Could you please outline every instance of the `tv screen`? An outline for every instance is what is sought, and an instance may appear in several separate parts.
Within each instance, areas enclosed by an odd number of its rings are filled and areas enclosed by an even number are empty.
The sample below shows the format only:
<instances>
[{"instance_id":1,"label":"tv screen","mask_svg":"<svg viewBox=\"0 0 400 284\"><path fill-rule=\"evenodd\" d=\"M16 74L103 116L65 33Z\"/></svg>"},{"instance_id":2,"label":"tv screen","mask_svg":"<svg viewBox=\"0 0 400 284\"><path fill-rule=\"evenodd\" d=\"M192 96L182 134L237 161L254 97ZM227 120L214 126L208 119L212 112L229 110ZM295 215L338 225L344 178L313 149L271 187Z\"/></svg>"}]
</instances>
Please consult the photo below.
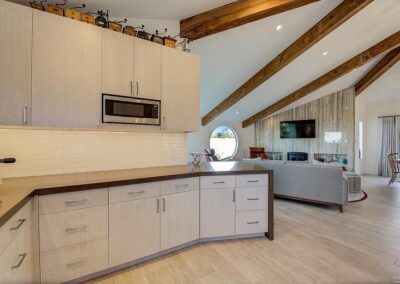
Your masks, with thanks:
<instances>
[{"instance_id":1,"label":"tv screen","mask_svg":"<svg viewBox=\"0 0 400 284\"><path fill-rule=\"evenodd\" d=\"M297 121L282 121L280 124L280 138L284 139L287 138L314 138L316 137L315 130L315 120L301 120Z\"/></svg>"}]
</instances>

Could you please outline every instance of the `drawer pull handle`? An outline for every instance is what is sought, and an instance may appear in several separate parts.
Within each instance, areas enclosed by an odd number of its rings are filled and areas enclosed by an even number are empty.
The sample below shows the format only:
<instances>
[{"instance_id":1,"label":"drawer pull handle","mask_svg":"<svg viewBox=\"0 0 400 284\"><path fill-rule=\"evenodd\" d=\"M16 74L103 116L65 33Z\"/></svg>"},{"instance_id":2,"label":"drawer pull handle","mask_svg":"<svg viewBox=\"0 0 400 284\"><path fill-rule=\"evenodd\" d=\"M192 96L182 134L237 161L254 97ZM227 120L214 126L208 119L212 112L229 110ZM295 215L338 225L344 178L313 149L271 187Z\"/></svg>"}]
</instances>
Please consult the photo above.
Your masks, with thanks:
<instances>
[{"instance_id":1,"label":"drawer pull handle","mask_svg":"<svg viewBox=\"0 0 400 284\"><path fill-rule=\"evenodd\" d=\"M78 231L85 230L87 229L87 225L85 225L80 227L66 228L65 231L68 232L74 232Z\"/></svg>"},{"instance_id":2,"label":"drawer pull handle","mask_svg":"<svg viewBox=\"0 0 400 284\"><path fill-rule=\"evenodd\" d=\"M26 220L27 219L19 219L18 222L19 222L17 226L10 228L11 231L16 230L18 230L23 224Z\"/></svg>"},{"instance_id":3,"label":"drawer pull handle","mask_svg":"<svg viewBox=\"0 0 400 284\"><path fill-rule=\"evenodd\" d=\"M163 212L167 211L166 210L166 202L165 198L162 198L162 200Z\"/></svg>"},{"instance_id":4,"label":"drawer pull handle","mask_svg":"<svg viewBox=\"0 0 400 284\"><path fill-rule=\"evenodd\" d=\"M158 198L157 201L156 208L157 206L156 211L157 214L160 213L160 201Z\"/></svg>"},{"instance_id":5,"label":"drawer pull handle","mask_svg":"<svg viewBox=\"0 0 400 284\"><path fill-rule=\"evenodd\" d=\"M249 198L246 200L251 201L256 201L260 199L258 198Z\"/></svg>"},{"instance_id":6,"label":"drawer pull handle","mask_svg":"<svg viewBox=\"0 0 400 284\"><path fill-rule=\"evenodd\" d=\"M12 266L11 269L14 270L12 269L17 269L21 266L27 255L27 253L22 253L24 254L19 254L20 259L17 265Z\"/></svg>"},{"instance_id":7,"label":"drawer pull handle","mask_svg":"<svg viewBox=\"0 0 400 284\"><path fill-rule=\"evenodd\" d=\"M213 182L213 184L223 184L226 182L222 181L216 181L218 182Z\"/></svg>"},{"instance_id":8,"label":"drawer pull handle","mask_svg":"<svg viewBox=\"0 0 400 284\"><path fill-rule=\"evenodd\" d=\"M175 187L176 189L188 187L190 185L188 184L183 184L181 185L175 185Z\"/></svg>"},{"instance_id":9,"label":"drawer pull handle","mask_svg":"<svg viewBox=\"0 0 400 284\"><path fill-rule=\"evenodd\" d=\"M236 202L236 192L237 191L233 190L233 200L231 201Z\"/></svg>"},{"instance_id":10,"label":"drawer pull handle","mask_svg":"<svg viewBox=\"0 0 400 284\"><path fill-rule=\"evenodd\" d=\"M132 195L139 194L143 194L146 192L143 190L141 191L134 192L130 192L127 194Z\"/></svg>"},{"instance_id":11,"label":"drawer pull handle","mask_svg":"<svg viewBox=\"0 0 400 284\"><path fill-rule=\"evenodd\" d=\"M260 181L258 180L248 180L247 182L252 183L256 183Z\"/></svg>"},{"instance_id":12,"label":"drawer pull handle","mask_svg":"<svg viewBox=\"0 0 400 284\"><path fill-rule=\"evenodd\" d=\"M259 224L259 222L257 221L253 222L247 222L247 224L251 225L255 224Z\"/></svg>"},{"instance_id":13,"label":"drawer pull handle","mask_svg":"<svg viewBox=\"0 0 400 284\"><path fill-rule=\"evenodd\" d=\"M65 201L65 204L68 206L74 206L81 205L85 204L88 201L85 197L85 199L73 201Z\"/></svg>"},{"instance_id":14,"label":"drawer pull handle","mask_svg":"<svg viewBox=\"0 0 400 284\"><path fill-rule=\"evenodd\" d=\"M71 263L67 263L66 266L68 268L70 268L80 265L84 264L88 261L85 259L81 259L83 260L79 260Z\"/></svg>"}]
</instances>

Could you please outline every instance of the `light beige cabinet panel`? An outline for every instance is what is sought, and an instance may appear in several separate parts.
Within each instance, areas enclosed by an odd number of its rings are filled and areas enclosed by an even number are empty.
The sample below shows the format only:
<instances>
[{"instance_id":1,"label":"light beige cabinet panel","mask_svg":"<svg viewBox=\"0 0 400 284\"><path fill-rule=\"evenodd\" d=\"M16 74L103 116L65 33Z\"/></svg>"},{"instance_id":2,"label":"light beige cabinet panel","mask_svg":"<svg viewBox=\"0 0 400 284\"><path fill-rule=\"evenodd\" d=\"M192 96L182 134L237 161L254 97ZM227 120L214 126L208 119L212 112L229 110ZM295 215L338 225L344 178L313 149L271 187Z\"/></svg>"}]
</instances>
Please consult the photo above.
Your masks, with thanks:
<instances>
[{"instance_id":1,"label":"light beige cabinet panel","mask_svg":"<svg viewBox=\"0 0 400 284\"><path fill-rule=\"evenodd\" d=\"M219 189L200 189L200 238L230 236L235 235L235 188L223 188Z\"/></svg>"},{"instance_id":2,"label":"light beige cabinet panel","mask_svg":"<svg viewBox=\"0 0 400 284\"><path fill-rule=\"evenodd\" d=\"M108 238L103 238L74 245L46 252L41 254L41 283L60 283L79 278L108 268Z\"/></svg>"},{"instance_id":3,"label":"light beige cabinet panel","mask_svg":"<svg viewBox=\"0 0 400 284\"><path fill-rule=\"evenodd\" d=\"M142 39L136 38L134 40L134 51L135 61L134 59L135 75L134 96L149 99L161 100L161 72L162 70L161 65L162 61L161 56L161 52L162 46Z\"/></svg>"},{"instance_id":4,"label":"light beige cabinet panel","mask_svg":"<svg viewBox=\"0 0 400 284\"><path fill-rule=\"evenodd\" d=\"M161 200L162 205L161 224L161 250L165 250L186 243L199 239L199 190L195 191L192 191L168 195L162 197Z\"/></svg>"},{"instance_id":5,"label":"light beige cabinet panel","mask_svg":"<svg viewBox=\"0 0 400 284\"><path fill-rule=\"evenodd\" d=\"M104 29L102 43L103 41L102 68L102 92L104 93L125 96L130 96L134 94L134 39L130 36L110 30Z\"/></svg>"},{"instance_id":6,"label":"light beige cabinet panel","mask_svg":"<svg viewBox=\"0 0 400 284\"><path fill-rule=\"evenodd\" d=\"M31 61L32 39L32 9L24 6L15 4L7 1L0 1L0 98L0 125L31 125Z\"/></svg>"},{"instance_id":7,"label":"light beige cabinet panel","mask_svg":"<svg viewBox=\"0 0 400 284\"><path fill-rule=\"evenodd\" d=\"M102 30L93 25L88 25L84 23L33 9L33 37L32 72L32 124L36 126L57 127L88 128L98 127L100 119L101 93L101 60Z\"/></svg>"},{"instance_id":8,"label":"light beige cabinet panel","mask_svg":"<svg viewBox=\"0 0 400 284\"><path fill-rule=\"evenodd\" d=\"M199 83L200 77L199 68L199 57L195 55L187 53L171 48L163 46L162 49L162 104L161 108L162 114L162 130L167 131L188 132L195 131L199 131L200 127L200 109L199 105L200 87Z\"/></svg>"},{"instance_id":9,"label":"light beige cabinet panel","mask_svg":"<svg viewBox=\"0 0 400 284\"><path fill-rule=\"evenodd\" d=\"M35 255L33 230L32 221L28 221L22 230L14 240L0 256L0 283L3 284L36 283L35 270Z\"/></svg>"},{"instance_id":10,"label":"light beige cabinet panel","mask_svg":"<svg viewBox=\"0 0 400 284\"><path fill-rule=\"evenodd\" d=\"M138 259L158 252L160 251L160 202L159 198L149 198L146 199L110 204L109 211L109 229L110 267Z\"/></svg>"}]
</instances>

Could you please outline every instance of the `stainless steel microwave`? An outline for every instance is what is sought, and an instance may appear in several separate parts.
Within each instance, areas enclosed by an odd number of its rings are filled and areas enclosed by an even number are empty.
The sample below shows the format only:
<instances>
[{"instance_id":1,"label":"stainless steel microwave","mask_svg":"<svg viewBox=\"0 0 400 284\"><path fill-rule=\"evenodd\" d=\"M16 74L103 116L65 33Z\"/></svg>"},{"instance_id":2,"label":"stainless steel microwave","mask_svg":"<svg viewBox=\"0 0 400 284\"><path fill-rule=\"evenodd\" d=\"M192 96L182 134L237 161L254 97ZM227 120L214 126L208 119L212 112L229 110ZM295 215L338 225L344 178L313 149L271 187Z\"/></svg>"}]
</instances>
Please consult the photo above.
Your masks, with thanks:
<instances>
[{"instance_id":1,"label":"stainless steel microwave","mask_svg":"<svg viewBox=\"0 0 400 284\"><path fill-rule=\"evenodd\" d=\"M146 99L122 96L103 94L102 97L102 122L105 123L126 124L147 125L153 125L158 126L160 125L161 101L157 100Z\"/></svg>"}]
</instances>

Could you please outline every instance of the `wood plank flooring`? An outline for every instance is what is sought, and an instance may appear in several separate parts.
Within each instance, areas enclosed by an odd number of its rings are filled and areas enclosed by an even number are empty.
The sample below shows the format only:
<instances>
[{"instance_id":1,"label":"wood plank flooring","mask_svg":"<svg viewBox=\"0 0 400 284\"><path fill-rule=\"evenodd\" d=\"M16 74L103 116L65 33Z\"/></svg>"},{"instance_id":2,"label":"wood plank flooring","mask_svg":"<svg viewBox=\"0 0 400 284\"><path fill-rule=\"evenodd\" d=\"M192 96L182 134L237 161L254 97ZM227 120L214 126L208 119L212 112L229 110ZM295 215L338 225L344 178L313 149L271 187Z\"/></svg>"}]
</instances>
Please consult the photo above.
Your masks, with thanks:
<instances>
[{"instance_id":1,"label":"wood plank flooring","mask_svg":"<svg viewBox=\"0 0 400 284\"><path fill-rule=\"evenodd\" d=\"M363 178L363 188L369 196L367 200L348 205L342 215L334 208L283 200L275 200L275 240L271 242L264 238L237 240L203 244L127 269L90 281L90 283L142 283L146 284L161 283L307 283L400 283L400 183L386 187L387 179L369 176Z\"/></svg>"}]
</instances>

